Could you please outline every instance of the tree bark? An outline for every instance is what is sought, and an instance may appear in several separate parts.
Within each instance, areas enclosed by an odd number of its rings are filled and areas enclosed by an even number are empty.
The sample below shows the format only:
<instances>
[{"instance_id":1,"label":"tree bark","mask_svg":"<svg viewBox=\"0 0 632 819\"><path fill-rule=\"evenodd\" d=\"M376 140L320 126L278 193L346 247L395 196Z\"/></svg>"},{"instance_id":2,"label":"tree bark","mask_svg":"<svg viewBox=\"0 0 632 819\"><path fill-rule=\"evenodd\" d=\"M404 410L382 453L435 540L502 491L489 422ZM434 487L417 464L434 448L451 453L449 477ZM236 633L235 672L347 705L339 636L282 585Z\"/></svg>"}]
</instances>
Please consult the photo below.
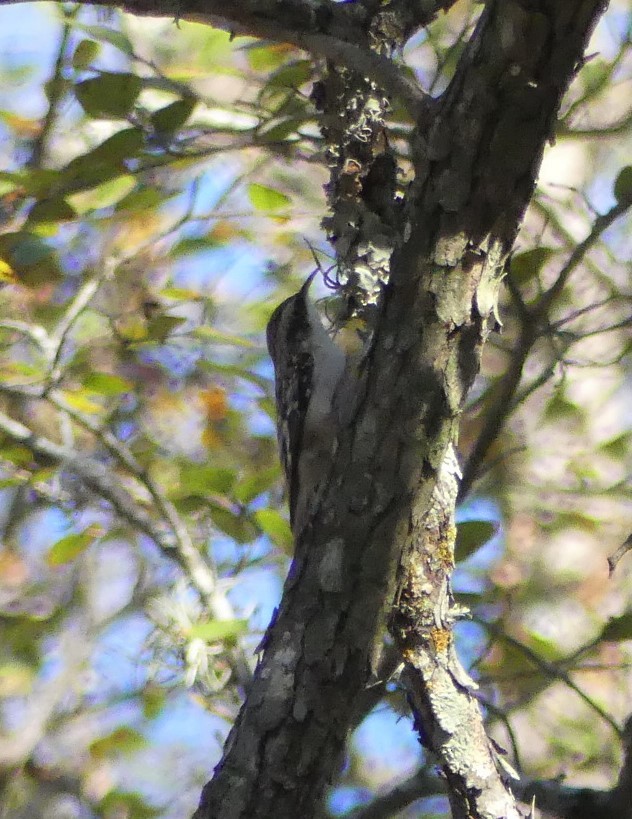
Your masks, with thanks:
<instances>
[{"instance_id":1,"label":"tree bark","mask_svg":"<svg viewBox=\"0 0 632 819\"><path fill-rule=\"evenodd\" d=\"M312 816L338 763L355 709L374 665L373 653L387 621L406 666L405 675L420 736L444 769L454 817L518 817L516 805L485 732L471 683L453 651L452 624L459 615L450 593L458 471L454 456L460 411L478 370L483 343L494 324L497 299L505 264L534 186L545 142L551 137L561 98L579 65L591 30L606 4L603 0L489 0L446 93L434 103L400 73L393 62L367 48L367 32L379 4L264 0L247 2L179 0L178 16L216 23L235 31L286 40L380 81L390 94L398 94L418 119L411 143L415 174L394 233L389 282L382 299L374 339L340 436L329 480L310 525L300 535L280 606L267 632L253 682L212 779L204 788L196 819ZM402 0L393 4L404 37L448 3L435 3L427 15L415 12L419 4ZM152 0L130 0L113 4L138 14L175 14Z\"/></svg>"},{"instance_id":2,"label":"tree bark","mask_svg":"<svg viewBox=\"0 0 632 819\"><path fill-rule=\"evenodd\" d=\"M551 136L561 97L580 63L587 40L604 2L558 3L492 2L485 9L453 80L433 115L423 118L413 141L416 178L406 200L402 230L391 261L391 275L355 413L341 434L329 485L310 528L303 533L275 620L269 630L252 689L227 742L225 754L204 794L196 817L310 816L336 766L344 743L354 702L368 679L373 646L392 603L391 628L406 664L406 677L425 744L438 756L448 782L454 817L518 817L514 800L500 772L469 684L454 655L451 626L458 613L452 607L449 583L453 555L456 472L449 456L456 441L459 413L479 366L481 348L492 325L504 265L532 191L546 140Z\"/></svg>"}]
</instances>

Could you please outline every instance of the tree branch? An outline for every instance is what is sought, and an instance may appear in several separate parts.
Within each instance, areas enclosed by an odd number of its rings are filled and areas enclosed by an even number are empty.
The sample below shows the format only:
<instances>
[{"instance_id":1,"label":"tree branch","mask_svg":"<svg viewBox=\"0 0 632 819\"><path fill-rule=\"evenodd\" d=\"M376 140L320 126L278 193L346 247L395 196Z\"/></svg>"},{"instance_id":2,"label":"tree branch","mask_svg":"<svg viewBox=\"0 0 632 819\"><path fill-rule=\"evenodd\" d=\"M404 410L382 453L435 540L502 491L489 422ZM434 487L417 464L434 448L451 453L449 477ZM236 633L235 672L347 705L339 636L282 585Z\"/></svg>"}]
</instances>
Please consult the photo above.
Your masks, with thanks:
<instances>
[{"instance_id":1,"label":"tree branch","mask_svg":"<svg viewBox=\"0 0 632 819\"><path fill-rule=\"evenodd\" d=\"M556 0L535 12L529 3L489 2L432 123L414 138L416 178L397 224L400 242L392 258L390 281L352 416L339 435L335 463L309 526L300 536L280 608L266 636L251 693L230 735L215 777L205 788L196 819L310 815L342 748L353 704L371 669L373 645L396 592L396 614L392 631L407 664L406 678L413 693L420 734L441 761L455 817L518 817L515 802L496 767L495 751L486 741L479 709L454 653L451 629L458 612L452 603L449 583L453 559L453 500L454 473L437 487L437 479L456 436L459 412L479 365L481 347L491 326L504 264L533 188L542 153L563 94L604 3L586 0L572 5Z\"/></svg>"},{"instance_id":2,"label":"tree branch","mask_svg":"<svg viewBox=\"0 0 632 819\"><path fill-rule=\"evenodd\" d=\"M516 404L515 398L522 376L523 367L535 343L542 335L542 323L549 320L551 309L573 273L608 228L622 215L632 207L632 202L624 201L616 204L606 213L597 217L587 237L575 247L558 274L555 282L532 307L527 308L521 300L520 295L509 278L509 283L519 308L520 330L517 340L512 348L512 356L506 371L496 389L492 401L485 409L485 422L465 465L459 495L460 499L466 497L478 475L483 462L490 448Z\"/></svg>"},{"instance_id":3,"label":"tree branch","mask_svg":"<svg viewBox=\"0 0 632 819\"><path fill-rule=\"evenodd\" d=\"M125 467L146 487L169 526L171 533L156 525L141 505L135 502L127 491L121 487L120 479L108 468L94 459L79 454L72 449L60 445L43 436L36 435L27 427L0 412L0 430L13 439L26 445L36 454L51 460L73 472L112 506L118 515L152 540L168 558L176 560L198 592L210 614L218 620L231 620L237 617L229 601L219 588L213 568L209 566L195 546L172 504L167 500L159 487L144 472L127 449L110 434L99 430L93 422L69 407L60 395L53 393L50 402L69 414L85 428L96 434L119 462ZM240 686L246 690L251 680L251 672L243 651L236 648L228 653L232 669ZM21 389L0 385L2 391L13 394L25 395ZM28 397L33 397L31 392L27 392Z\"/></svg>"},{"instance_id":4,"label":"tree branch","mask_svg":"<svg viewBox=\"0 0 632 819\"><path fill-rule=\"evenodd\" d=\"M134 15L168 17L206 24L229 31L232 35L252 36L290 43L313 54L347 67L375 80L394 97L401 100L415 119L424 115L431 103L430 98L389 59L373 52L368 47L367 34L370 18L360 4L334 4L326 0L265 0L178 0L176 4L159 0L79 0L78 5L94 5L119 8ZM453 1L434 5L429 14L419 17L427 20L433 17L439 7L448 7ZM0 5L16 2L24 2L28 0L0 0Z\"/></svg>"}]
</instances>

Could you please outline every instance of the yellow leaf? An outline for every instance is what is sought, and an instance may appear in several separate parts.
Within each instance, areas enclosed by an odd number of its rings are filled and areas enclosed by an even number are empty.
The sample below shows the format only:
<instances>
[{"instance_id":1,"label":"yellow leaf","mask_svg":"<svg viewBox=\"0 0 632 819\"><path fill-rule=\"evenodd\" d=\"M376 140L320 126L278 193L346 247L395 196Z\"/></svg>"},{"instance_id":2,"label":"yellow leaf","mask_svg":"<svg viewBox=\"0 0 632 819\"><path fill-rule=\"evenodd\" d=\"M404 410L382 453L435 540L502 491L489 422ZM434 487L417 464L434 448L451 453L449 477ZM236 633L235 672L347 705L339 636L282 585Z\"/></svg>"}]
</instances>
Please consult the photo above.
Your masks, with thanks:
<instances>
[{"instance_id":1,"label":"yellow leaf","mask_svg":"<svg viewBox=\"0 0 632 819\"><path fill-rule=\"evenodd\" d=\"M7 262L1 259L0 260L0 282L6 282L4 283L14 284L18 282L18 279L15 272Z\"/></svg>"},{"instance_id":2,"label":"yellow leaf","mask_svg":"<svg viewBox=\"0 0 632 819\"><path fill-rule=\"evenodd\" d=\"M219 387L213 387L200 393L200 399L204 408L205 414L209 422L217 422L225 419L228 411L228 404L225 390Z\"/></svg>"},{"instance_id":3,"label":"yellow leaf","mask_svg":"<svg viewBox=\"0 0 632 819\"><path fill-rule=\"evenodd\" d=\"M119 318L116 322L116 329L121 338L129 342L146 340L148 337L148 329L146 320L140 315L135 314Z\"/></svg>"},{"instance_id":4,"label":"yellow leaf","mask_svg":"<svg viewBox=\"0 0 632 819\"><path fill-rule=\"evenodd\" d=\"M96 414L103 412L103 407L99 404L91 400L91 394L88 394L84 391L72 392L63 391L63 397L66 403L71 407L83 413Z\"/></svg>"}]
</instances>

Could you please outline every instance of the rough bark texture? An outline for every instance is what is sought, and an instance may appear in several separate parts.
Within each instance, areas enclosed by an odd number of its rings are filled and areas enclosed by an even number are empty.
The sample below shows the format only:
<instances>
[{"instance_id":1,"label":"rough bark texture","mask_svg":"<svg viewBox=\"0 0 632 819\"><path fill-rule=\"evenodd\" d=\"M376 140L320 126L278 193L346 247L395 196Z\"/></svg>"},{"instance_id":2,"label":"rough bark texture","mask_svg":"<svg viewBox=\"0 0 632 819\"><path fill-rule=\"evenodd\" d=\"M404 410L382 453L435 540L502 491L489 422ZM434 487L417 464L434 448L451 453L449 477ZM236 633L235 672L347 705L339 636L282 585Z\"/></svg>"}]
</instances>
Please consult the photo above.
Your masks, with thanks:
<instances>
[{"instance_id":1,"label":"rough bark texture","mask_svg":"<svg viewBox=\"0 0 632 819\"><path fill-rule=\"evenodd\" d=\"M545 142L550 137L561 96L573 75L603 2L545 2L495 2L486 9L453 81L430 124L421 124L415 147L416 181L407 199L402 244L393 253L391 275L355 410L341 436L329 484L311 526L303 533L277 615L268 632L253 687L227 742L225 755L205 791L196 817L310 816L340 756L355 701L369 674L373 645L395 594L396 606L390 625L407 662L406 676L427 745L438 755L449 784L454 816L509 817L518 815L513 798L497 772L494 754L484 735L480 713L452 649L451 627L454 616L449 587L454 529L455 469L450 467L450 448L456 439L459 411L479 367L480 350L490 328L505 260L532 191Z\"/></svg>"},{"instance_id":2,"label":"rough bark texture","mask_svg":"<svg viewBox=\"0 0 632 819\"><path fill-rule=\"evenodd\" d=\"M394 250L371 350L365 359L328 481L310 525L302 531L279 608L268 630L249 695L230 734L213 779L204 789L196 819L312 816L339 759L355 709L374 664L373 651L387 621L406 664L405 675L421 738L440 762L448 784L454 817L518 817L514 799L498 770L469 681L453 652L452 625L458 615L450 594L458 471L453 454L462 404L478 370L482 346L492 326L502 271L536 178L544 145L551 134L561 97L580 62L589 33L605 4L603 0L490 0L450 86L433 107L384 54L370 50L367 37L380 3L332 4L323 0L184 0L159 7L155 0L110 2L138 14L166 14L221 23L224 28L286 40L379 81L388 92L399 94L420 119L412 146L416 175L393 234ZM451 3L400 2L391 4L400 34L406 35Z\"/></svg>"}]
</instances>

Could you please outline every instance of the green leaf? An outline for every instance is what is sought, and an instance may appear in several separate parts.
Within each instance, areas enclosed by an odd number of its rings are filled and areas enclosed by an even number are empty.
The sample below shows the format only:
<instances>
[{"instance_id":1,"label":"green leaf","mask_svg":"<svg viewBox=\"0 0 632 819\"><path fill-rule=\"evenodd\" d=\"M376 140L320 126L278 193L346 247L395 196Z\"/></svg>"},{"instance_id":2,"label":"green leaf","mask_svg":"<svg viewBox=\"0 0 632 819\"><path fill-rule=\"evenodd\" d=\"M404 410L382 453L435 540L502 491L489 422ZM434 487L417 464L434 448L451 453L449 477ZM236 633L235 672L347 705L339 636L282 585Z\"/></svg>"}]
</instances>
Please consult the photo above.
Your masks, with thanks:
<instances>
[{"instance_id":1,"label":"green leaf","mask_svg":"<svg viewBox=\"0 0 632 819\"><path fill-rule=\"evenodd\" d=\"M92 756L99 759L137 752L147 746L146 738L139 732L134 729L125 726L121 726L110 733L96 740L90 744L89 749Z\"/></svg>"},{"instance_id":2,"label":"green leaf","mask_svg":"<svg viewBox=\"0 0 632 819\"><path fill-rule=\"evenodd\" d=\"M45 261L52 253L52 249L36 234L25 231L18 231L20 232L3 234L0 238L0 251L4 250L5 246L10 252L10 259L6 259L16 268L24 268L38 265Z\"/></svg>"},{"instance_id":3,"label":"green leaf","mask_svg":"<svg viewBox=\"0 0 632 819\"><path fill-rule=\"evenodd\" d=\"M603 453L610 457L617 459L621 458L625 456L632 442L632 434L628 433L624 433L600 445L599 450Z\"/></svg>"},{"instance_id":4,"label":"green leaf","mask_svg":"<svg viewBox=\"0 0 632 819\"><path fill-rule=\"evenodd\" d=\"M76 218L77 214L73 207L63 198L44 199L35 203L28 215L28 222L33 223L39 223L69 221Z\"/></svg>"},{"instance_id":5,"label":"green leaf","mask_svg":"<svg viewBox=\"0 0 632 819\"><path fill-rule=\"evenodd\" d=\"M274 44L265 45L257 44L247 48L247 56L249 64L254 70L268 72L277 68L287 62L288 56L288 52L292 50L288 45L274 43Z\"/></svg>"},{"instance_id":6,"label":"green leaf","mask_svg":"<svg viewBox=\"0 0 632 819\"><path fill-rule=\"evenodd\" d=\"M93 40L84 39L77 44L72 59L72 64L74 68L79 70L88 68L97 58L101 50L101 45Z\"/></svg>"},{"instance_id":7,"label":"green leaf","mask_svg":"<svg viewBox=\"0 0 632 819\"><path fill-rule=\"evenodd\" d=\"M278 87L291 88L295 89L312 79L314 67L313 62L308 60L296 60L283 65L273 73L268 82L269 85L274 85Z\"/></svg>"},{"instance_id":8,"label":"green leaf","mask_svg":"<svg viewBox=\"0 0 632 819\"><path fill-rule=\"evenodd\" d=\"M618 174L614 184L614 195L618 203L624 203L632 199L632 166L626 166Z\"/></svg>"},{"instance_id":9,"label":"green leaf","mask_svg":"<svg viewBox=\"0 0 632 819\"><path fill-rule=\"evenodd\" d=\"M108 43L126 55L131 57L134 54L132 45L126 35L119 31L102 26L94 25L89 25L75 22L73 27L84 32L98 41Z\"/></svg>"},{"instance_id":10,"label":"green leaf","mask_svg":"<svg viewBox=\"0 0 632 819\"><path fill-rule=\"evenodd\" d=\"M198 301L203 298L203 297L200 291L187 288L173 287L166 287L161 290L159 296L177 301Z\"/></svg>"},{"instance_id":11,"label":"green leaf","mask_svg":"<svg viewBox=\"0 0 632 819\"><path fill-rule=\"evenodd\" d=\"M142 130L137 127L130 127L121 129L85 154L84 159L103 161L112 164L117 163L124 159L135 157L142 150L144 143L144 135Z\"/></svg>"},{"instance_id":12,"label":"green leaf","mask_svg":"<svg viewBox=\"0 0 632 819\"><path fill-rule=\"evenodd\" d=\"M139 793L117 790L109 791L99 804L99 811L98 815L102 817L126 817L126 819L152 819L164 815L164 811L150 806Z\"/></svg>"},{"instance_id":13,"label":"green leaf","mask_svg":"<svg viewBox=\"0 0 632 819\"><path fill-rule=\"evenodd\" d=\"M257 132L257 137L258 141L264 143L281 142L285 141L288 137L296 133L301 126L308 120L304 117L288 117L280 120L276 118L263 124Z\"/></svg>"},{"instance_id":14,"label":"green leaf","mask_svg":"<svg viewBox=\"0 0 632 819\"><path fill-rule=\"evenodd\" d=\"M511 260L510 269L510 273L512 280L518 284L523 284L536 276L540 271L543 266L555 252L555 249L550 247L537 247L515 255Z\"/></svg>"},{"instance_id":15,"label":"green leaf","mask_svg":"<svg viewBox=\"0 0 632 819\"><path fill-rule=\"evenodd\" d=\"M563 421L580 422L584 420L584 412L580 406L566 397L563 390L559 389L547 403L544 414L544 418L548 421Z\"/></svg>"},{"instance_id":16,"label":"green leaf","mask_svg":"<svg viewBox=\"0 0 632 819\"><path fill-rule=\"evenodd\" d=\"M71 194L67 197L80 216L92 211L109 207L121 201L136 186L136 178L131 174L118 174L114 177L94 186L85 184L88 189Z\"/></svg>"},{"instance_id":17,"label":"green leaf","mask_svg":"<svg viewBox=\"0 0 632 819\"><path fill-rule=\"evenodd\" d=\"M232 335L218 330L210 326L206 325L196 328L193 332L193 336L201 340L213 342L230 346L234 346L249 349L254 349L258 346L251 341L242 337Z\"/></svg>"},{"instance_id":18,"label":"green leaf","mask_svg":"<svg viewBox=\"0 0 632 819\"><path fill-rule=\"evenodd\" d=\"M53 282L59 281L61 274L56 256L53 250L40 236L28 231L19 231L0 235L0 259L4 260L16 274L21 284L30 287L36 287Z\"/></svg>"},{"instance_id":19,"label":"green leaf","mask_svg":"<svg viewBox=\"0 0 632 819\"><path fill-rule=\"evenodd\" d=\"M279 546L284 552L288 553L292 550L293 544L293 537L289 523L279 512L273 509L261 509L254 512L254 518L264 534L266 534L275 545Z\"/></svg>"},{"instance_id":20,"label":"green leaf","mask_svg":"<svg viewBox=\"0 0 632 819\"><path fill-rule=\"evenodd\" d=\"M100 372L92 372L83 380L83 386L92 391L98 393L105 395L116 395L130 391L135 386L132 382L119 376Z\"/></svg>"},{"instance_id":21,"label":"green leaf","mask_svg":"<svg viewBox=\"0 0 632 819\"><path fill-rule=\"evenodd\" d=\"M221 246L216 239L209 235L202 237L187 237L175 243L170 250L170 256L175 257L191 255L200 252L206 252Z\"/></svg>"},{"instance_id":22,"label":"green leaf","mask_svg":"<svg viewBox=\"0 0 632 819\"><path fill-rule=\"evenodd\" d=\"M457 524L457 532L455 548L455 558L456 562L461 562L467 558L484 545L496 534L498 527L496 523L486 520L469 520L461 523Z\"/></svg>"},{"instance_id":23,"label":"green leaf","mask_svg":"<svg viewBox=\"0 0 632 819\"><path fill-rule=\"evenodd\" d=\"M103 532L102 528L97 524L90 524L83 532L70 534L57 541L48 551L46 555L46 562L52 567L63 565L72 561L81 554L96 540L100 537Z\"/></svg>"},{"instance_id":24,"label":"green leaf","mask_svg":"<svg viewBox=\"0 0 632 819\"><path fill-rule=\"evenodd\" d=\"M148 338L155 341L165 341L174 329L186 323L188 319L185 317L162 314L154 317L149 321L147 329Z\"/></svg>"},{"instance_id":25,"label":"green leaf","mask_svg":"<svg viewBox=\"0 0 632 819\"><path fill-rule=\"evenodd\" d=\"M186 97L170 104L156 111L151 115L150 119L153 126L157 132L168 134L175 132L184 125L191 115L196 105L197 101L194 97Z\"/></svg>"},{"instance_id":26,"label":"green leaf","mask_svg":"<svg viewBox=\"0 0 632 819\"><path fill-rule=\"evenodd\" d=\"M129 114L142 88L142 80L134 74L125 73L101 72L99 76L82 81L75 86L75 93L78 100L87 115L94 118L115 119L123 119Z\"/></svg>"},{"instance_id":27,"label":"green leaf","mask_svg":"<svg viewBox=\"0 0 632 819\"><path fill-rule=\"evenodd\" d=\"M146 187L133 189L118 202L115 208L118 213L122 211L136 213L152 209L156 207L176 195L176 193L158 189L153 187Z\"/></svg>"},{"instance_id":28,"label":"green leaf","mask_svg":"<svg viewBox=\"0 0 632 819\"><path fill-rule=\"evenodd\" d=\"M196 623L189 631L189 637L193 639L201 639L210 644L220 642L227 641L234 642L236 638L247 630L248 622L246 619L232 619L230 620L214 620Z\"/></svg>"},{"instance_id":29,"label":"green leaf","mask_svg":"<svg viewBox=\"0 0 632 819\"><path fill-rule=\"evenodd\" d=\"M247 192L249 198L254 208L265 213L274 212L288 208L291 203L290 198L285 194L275 189L256 183L251 183L248 187Z\"/></svg>"},{"instance_id":30,"label":"green leaf","mask_svg":"<svg viewBox=\"0 0 632 819\"><path fill-rule=\"evenodd\" d=\"M181 468L180 479L180 490L178 494L182 497L189 495L199 495L206 496L210 494L216 494L227 495L231 491L236 479L236 474L234 470L198 464L188 464Z\"/></svg>"},{"instance_id":31,"label":"green leaf","mask_svg":"<svg viewBox=\"0 0 632 819\"><path fill-rule=\"evenodd\" d=\"M28 447L17 444L15 445L0 448L0 458L3 460L8 461L18 466L26 466L32 463L34 458L33 453Z\"/></svg>"},{"instance_id":32,"label":"green leaf","mask_svg":"<svg viewBox=\"0 0 632 819\"><path fill-rule=\"evenodd\" d=\"M32 685L37 675L35 668L28 664L17 660L0 661L0 690L3 698L18 696L22 697L31 691Z\"/></svg>"},{"instance_id":33,"label":"green leaf","mask_svg":"<svg viewBox=\"0 0 632 819\"><path fill-rule=\"evenodd\" d=\"M276 466L271 468L257 472L240 481L236 487L234 493L235 498L244 505L248 504L257 497L268 490L279 480L280 474L280 468Z\"/></svg>"},{"instance_id":34,"label":"green leaf","mask_svg":"<svg viewBox=\"0 0 632 819\"><path fill-rule=\"evenodd\" d=\"M602 630L600 637L602 641L618 642L628 640L632 640L632 611L628 611L617 617L610 618Z\"/></svg>"},{"instance_id":35,"label":"green leaf","mask_svg":"<svg viewBox=\"0 0 632 819\"><path fill-rule=\"evenodd\" d=\"M59 77L55 77L44 83L43 89L49 103L60 100L72 87L72 83L70 80Z\"/></svg>"},{"instance_id":36,"label":"green leaf","mask_svg":"<svg viewBox=\"0 0 632 819\"><path fill-rule=\"evenodd\" d=\"M165 690L157 684L147 684L141 694L142 711L145 718L150 720L155 718L161 714L167 702L167 698Z\"/></svg>"},{"instance_id":37,"label":"green leaf","mask_svg":"<svg viewBox=\"0 0 632 819\"><path fill-rule=\"evenodd\" d=\"M0 479L0 489L16 486L22 485L24 484L24 480L20 478L16 477L9 477Z\"/></svg>"},{"instance_id":38,"label":"green leaf","mask_svg":"<svg viewBox=\"0 0 632 819\"><path fill-rule=\"evenodd\" d=\"M219 530L234 540L239 543L247 543L253 540L257 536L257 532L250 519L242 514L235 514L227 508L211 504L209 512L212 521Z\"/></svg>"}]
</instances>

